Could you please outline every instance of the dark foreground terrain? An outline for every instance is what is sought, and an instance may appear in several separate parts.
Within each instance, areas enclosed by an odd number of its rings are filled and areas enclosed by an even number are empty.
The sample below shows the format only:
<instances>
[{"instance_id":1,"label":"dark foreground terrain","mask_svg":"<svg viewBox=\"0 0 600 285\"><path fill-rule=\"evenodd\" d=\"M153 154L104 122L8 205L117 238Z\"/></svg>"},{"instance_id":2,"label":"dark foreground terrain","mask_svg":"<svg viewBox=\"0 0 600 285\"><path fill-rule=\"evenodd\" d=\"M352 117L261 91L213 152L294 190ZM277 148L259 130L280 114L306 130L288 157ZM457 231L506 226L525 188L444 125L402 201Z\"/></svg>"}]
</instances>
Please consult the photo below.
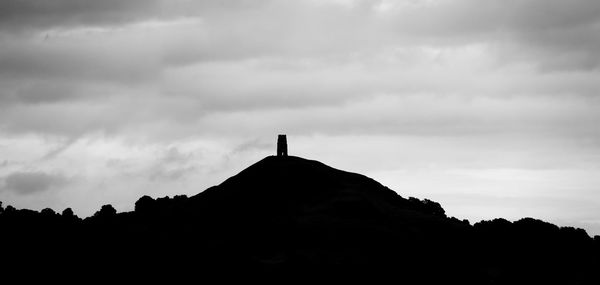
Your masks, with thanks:
<instances>
[{"instance_id":1,"label":"dark foreground terrain","mask_svg":"<svg viewBox=\"0 0 600 285\"><path fill-rule=\"evenodd\" d=\"M335 169L318 162L295 157L273 157L265 158L222 183L192 197L180 196L155 199L145 196L136 201L134 212L117 213L111 205L105 205L91 217L80 219L68 209L59 214L49 209L40 212L0 207L1 275L19 275L21 280L85 276L80 281L87 283L101 278L117 282L129 277L139 281L167 278L172 281L185 280L201 283L209 278L245 280L260 278L284 284L297 281L315 282L326 280L350 281L365 280L404 284L598 284L600 245L599 237L592 238L582 229L562 227L531 218L525 218L515 222L499 219L473 224L446 216L442 207L436 202L403 197L368 177Z\"/></svg>"}]
</instances>

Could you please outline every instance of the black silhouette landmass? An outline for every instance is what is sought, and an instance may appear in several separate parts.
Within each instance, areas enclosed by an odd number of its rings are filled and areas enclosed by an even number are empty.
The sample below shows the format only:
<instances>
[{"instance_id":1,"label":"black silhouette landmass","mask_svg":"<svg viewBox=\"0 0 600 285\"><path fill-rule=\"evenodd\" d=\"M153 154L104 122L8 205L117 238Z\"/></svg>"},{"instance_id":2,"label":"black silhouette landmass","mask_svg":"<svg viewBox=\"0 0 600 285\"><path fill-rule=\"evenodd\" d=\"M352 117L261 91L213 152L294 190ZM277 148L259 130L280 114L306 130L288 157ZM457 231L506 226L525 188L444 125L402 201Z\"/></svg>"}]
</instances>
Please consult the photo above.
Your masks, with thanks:
<instances>
[{"instance_id":1,"label":"black silhouette landmass","mask_svg":"<svg viewBox=\"0 0 600 285\"><path fill-rule=\"evenodd\" d=\"M191 197L179 196L154 199L145 195L135 203L135 211L119 213L110 205L105 205L91 217L80 219L69 208L59 214L48 208L39 212L0 206L1 257L5 272L20 270L39 273L74 272L95 276L128 276L140 281L163 277L201 282L210 278L248 280L257 278L285 283L301 281L316 282L325 280L346 281L365 280L412 284L594 284L600 267L600 237L591 238L584 230L570 227L560 227L540 220L525 218L515 222L499 219L473 224L447 216L440 204L426 199L403 198L394 191L363 175L337 170L319 162L292 156L269 156L220 184Z\"/></svg>"}]
</instances>

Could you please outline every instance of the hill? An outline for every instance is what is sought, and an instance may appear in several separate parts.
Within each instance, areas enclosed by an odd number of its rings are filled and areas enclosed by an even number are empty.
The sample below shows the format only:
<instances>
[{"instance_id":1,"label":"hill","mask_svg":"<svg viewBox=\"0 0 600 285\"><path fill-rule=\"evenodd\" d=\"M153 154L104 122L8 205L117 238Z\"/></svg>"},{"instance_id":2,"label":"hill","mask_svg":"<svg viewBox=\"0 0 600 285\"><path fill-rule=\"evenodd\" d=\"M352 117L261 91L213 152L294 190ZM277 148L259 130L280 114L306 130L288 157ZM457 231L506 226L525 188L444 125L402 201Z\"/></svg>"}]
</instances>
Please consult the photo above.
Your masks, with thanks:
<instances>
[{"instance_id":1,"label":"hill","mask_svg":"<svg viewBox=\"0 0 600 285\"><path fill-rule=\"evenodd\" d=\"M145 196L136 201L134 212L117 213L111 205L105 205L94 216L81 220L68 211L58 214L49 209L41 211L17 210L9 206L0 213L1 243L12 246L2 254L14 264L31 264L31 260L53 260L58 262L31 265L37 269L56 270L59 265L91 273L138 275L147 272L168 276L206 276L215 274L228 277L311 278L325 275L339 279L365 277L398 280L401 284L456 282L471 284L581 284L593 281L599 264L600 240L591 238L581 229L563 228L527 217L514 223L501 219L473 224L447 216L438 203L425 199L403 198L394 191L365 176L336 169L319 162L291 156L269 156L220 184L191 197L179 196L155 199Z\"/></svg>"}]
</instances>

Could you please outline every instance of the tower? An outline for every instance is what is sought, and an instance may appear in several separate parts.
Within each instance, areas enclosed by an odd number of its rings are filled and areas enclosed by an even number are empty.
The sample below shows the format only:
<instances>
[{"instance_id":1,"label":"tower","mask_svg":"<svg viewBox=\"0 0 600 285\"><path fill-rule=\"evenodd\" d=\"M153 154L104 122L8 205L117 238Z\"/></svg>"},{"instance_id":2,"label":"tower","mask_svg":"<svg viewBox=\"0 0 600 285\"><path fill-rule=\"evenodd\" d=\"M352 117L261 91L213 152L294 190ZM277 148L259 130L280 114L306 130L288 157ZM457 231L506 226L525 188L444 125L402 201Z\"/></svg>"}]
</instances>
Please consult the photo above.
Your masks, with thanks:
<instances>
[{"instance_id":1,"label":"tower","mask_svg":"<svg viewBox=\"0 0 600 285\"><path fill-rule=\"evenodd\" d=\"M284 135L280 134L279 136L278 134L277 149L277 156L288 156L287 142L286 135Z\"/></svg>"}]
</instances>

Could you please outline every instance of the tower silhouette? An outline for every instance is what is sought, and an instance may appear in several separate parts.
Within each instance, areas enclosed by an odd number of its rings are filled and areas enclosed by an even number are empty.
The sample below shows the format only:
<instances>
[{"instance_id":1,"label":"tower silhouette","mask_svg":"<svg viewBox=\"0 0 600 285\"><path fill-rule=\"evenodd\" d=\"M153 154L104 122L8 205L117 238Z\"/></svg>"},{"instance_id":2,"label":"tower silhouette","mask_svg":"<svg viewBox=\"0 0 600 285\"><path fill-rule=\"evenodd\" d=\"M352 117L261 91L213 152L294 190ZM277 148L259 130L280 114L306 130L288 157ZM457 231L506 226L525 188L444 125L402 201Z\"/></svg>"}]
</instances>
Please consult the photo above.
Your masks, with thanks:
<instances>
[{"instance_id":1,"label":"tower silhouette","mask_svg":"<svg viewBox=\"0 0 600 285\"><path fill-rule=\"evenodd\" d=\"M278 134L277 149L277 156L288 156L287 142L286 135L284 135L280 134L279 136Z\"/></svg>"}]
</instances>

